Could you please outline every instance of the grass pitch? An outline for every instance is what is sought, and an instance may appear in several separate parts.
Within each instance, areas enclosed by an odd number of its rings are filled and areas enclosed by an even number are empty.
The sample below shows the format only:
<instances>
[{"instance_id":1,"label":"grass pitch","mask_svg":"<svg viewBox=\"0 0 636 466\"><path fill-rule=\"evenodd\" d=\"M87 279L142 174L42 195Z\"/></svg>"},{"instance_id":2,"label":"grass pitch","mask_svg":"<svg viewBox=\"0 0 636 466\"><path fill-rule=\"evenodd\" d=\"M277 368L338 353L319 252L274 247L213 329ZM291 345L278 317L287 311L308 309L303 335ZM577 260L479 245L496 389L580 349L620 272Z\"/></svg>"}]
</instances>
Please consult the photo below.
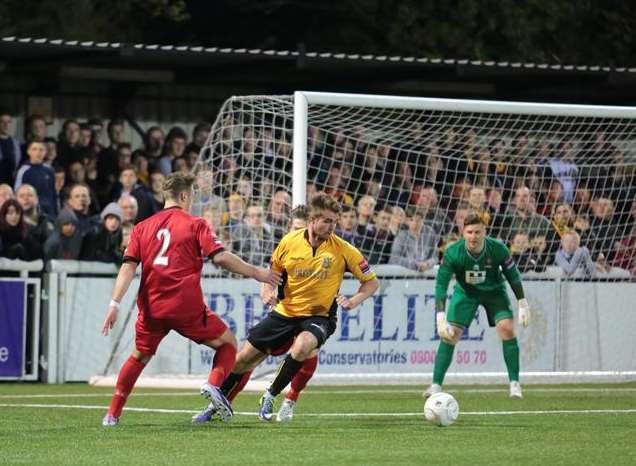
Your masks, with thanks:
<instances>
[{"instance_id":1,"label":"grass pitch","mask_svg":"<svg viewBox=\"0 0 636 466\"><path fill-rule=\"evenodd\" d=\"M36 384L0 384L0 464L86 464L139 465L143 464L290 465L408 465L412 464L445 465L465 464L476 465L636 465L636 383L608 385L524 386L524 400L510 400L504 386L445 386L460 403L460 417L456 424L445 429L427 424L423 417L422 386L310 387L301 395L294 420L287 424L261 422L256 417L259 394L243 392L235 402L236 417L229 423L214 422L204 426L191 426L189 417L207 404L195 391L140 389L131 394L119 427L107 429L100 426L113 390L74 384L51 386Z\"/></svg>"}]
</instances>

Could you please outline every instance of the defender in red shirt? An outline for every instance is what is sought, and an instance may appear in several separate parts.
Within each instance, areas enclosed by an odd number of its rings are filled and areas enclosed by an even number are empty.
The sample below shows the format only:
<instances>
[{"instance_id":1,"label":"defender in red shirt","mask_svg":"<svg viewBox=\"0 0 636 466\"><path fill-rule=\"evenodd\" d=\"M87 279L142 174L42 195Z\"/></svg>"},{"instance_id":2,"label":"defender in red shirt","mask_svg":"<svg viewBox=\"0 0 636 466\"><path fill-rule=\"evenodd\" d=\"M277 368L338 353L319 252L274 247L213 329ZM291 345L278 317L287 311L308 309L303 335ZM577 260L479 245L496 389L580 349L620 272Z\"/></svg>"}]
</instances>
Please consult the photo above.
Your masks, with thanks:
<instances>
[{"instance_id":1,"label":"defender in red shirt","mask_svg":"<svg viewBox=\"0 0 636 466\"><path fill-rule=\"evenodd\" d=\"M201 388L201 392L217 409L223 419L229 419L233 414L230 404L218 388L233 367L236 353L236 340L234 335L218 317L207 308L200 285L203 261L207 256L219 267L277 287L281 280L280 273L250 265L226 250L204 220L189 214L192 202L194 175L173 172L165 181L163 187L166 202L163 210L135 226L116 281L102 333L107 336L117 319L121 300L132 282L137 265L141 264L141 280L137 300L139 312L136 324L135 350L122 367L108 412L101 423L105 426L117 426L126 400L143 369L155 353L161 340L172 330L198 343L214 348L216 352L208 380Z\"/></svg>"}]
</instances>

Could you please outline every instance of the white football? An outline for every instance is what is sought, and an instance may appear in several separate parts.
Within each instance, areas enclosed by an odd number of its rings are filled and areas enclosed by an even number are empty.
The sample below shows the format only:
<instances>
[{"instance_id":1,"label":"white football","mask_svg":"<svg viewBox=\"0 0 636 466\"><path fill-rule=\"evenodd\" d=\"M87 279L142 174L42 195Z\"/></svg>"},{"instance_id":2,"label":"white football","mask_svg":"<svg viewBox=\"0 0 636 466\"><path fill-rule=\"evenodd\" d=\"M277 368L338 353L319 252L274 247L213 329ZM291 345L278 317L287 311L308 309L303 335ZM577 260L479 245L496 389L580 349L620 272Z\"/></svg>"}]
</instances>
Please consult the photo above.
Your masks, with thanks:
<instances>
[{"instance_id":1,"label":"white football","mask_svg":"<svg viewBox=\"0 0 636 466\"><path fill-rule=\"evenodd\" d=\"M437 426L444 427L452 425L457 419L459 415L459 405L453 396L447 393L440 392L432 395L426 400L424 407L424 413L427 420Z\"/></svg>"}]
</instances>

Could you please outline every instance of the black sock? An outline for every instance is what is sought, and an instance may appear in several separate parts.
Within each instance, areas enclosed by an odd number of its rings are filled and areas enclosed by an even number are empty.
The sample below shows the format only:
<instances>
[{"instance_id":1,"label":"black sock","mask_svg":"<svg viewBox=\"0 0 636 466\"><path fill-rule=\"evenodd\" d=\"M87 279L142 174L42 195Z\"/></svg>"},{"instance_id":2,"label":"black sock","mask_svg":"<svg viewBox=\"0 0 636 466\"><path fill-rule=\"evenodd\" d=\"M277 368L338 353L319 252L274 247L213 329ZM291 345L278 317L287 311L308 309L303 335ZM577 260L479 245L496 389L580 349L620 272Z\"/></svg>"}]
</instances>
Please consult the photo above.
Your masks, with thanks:
<instances>
[{"instance_id":1,"label":"black sock","mask_svg":"<svg viewBox=\"0 0 636 466\"><path fill-rule=\"evenodd\" d=\"M238 383L239 383L243 376L243 374L239 374L231 372L227 377L221 386L220 389L225 396L227 396Z\"/></svg>"},{"instance_id":2,"label":"black sock","mask_svg":"<svg viewBox=\"0 0 636 466\"><path fill-rule=\"evenodd\" d=\"M271 395L276 396L288 385L303 365L303 361L296 361L289 353L279 368L278 372L268 391L269 391Z\"/></svg>"}]
</instances>

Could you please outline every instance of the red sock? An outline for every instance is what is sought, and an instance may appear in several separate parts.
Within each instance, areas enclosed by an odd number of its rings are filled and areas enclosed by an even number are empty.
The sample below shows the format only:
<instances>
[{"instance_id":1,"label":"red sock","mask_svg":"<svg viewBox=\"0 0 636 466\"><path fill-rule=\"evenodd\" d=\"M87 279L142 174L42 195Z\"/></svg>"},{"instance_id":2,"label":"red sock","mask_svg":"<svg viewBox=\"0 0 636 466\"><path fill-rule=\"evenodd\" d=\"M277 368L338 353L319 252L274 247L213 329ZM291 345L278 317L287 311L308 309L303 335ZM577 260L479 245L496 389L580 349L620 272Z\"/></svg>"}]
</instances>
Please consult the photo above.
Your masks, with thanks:
<instances>
[{"instance_id":1,"label":"red sock","mask_svg":"<svg viewBox=\"0 0 636 466\"><path fill-rule=\"evenodd\" d=\"M291 387L289 391L286 395L286 398L296 402L300 393L305 387L315 372L318 362L318 355L305 360L299 372L294 377L291 382Z\"/></svg>"},{"instance_id":2,"label":"red sock","mask_svg":"<svg viewBox=\"0 0 636 466\"><path fill-rule=\"evenodd\" d=\"M112 398L108 413L113 416L120 417L121 413L129 395L133 388L139 376L145 367L145 363L138 360L131 355L124 364L121 369L118 378L114 394Z\"/></svg>"},{"instance_id":3,"label":"red sock","mask_svg":"<svg viewBox=\"0 0 636 466\"><path fill-rule=\"evenodd\" d=\"M244 373L241 378L239 382L235 385L229 393L228 392L227 398L231 403L236 396L240 393L248 382L251 376L252 371L247 371L249 372Z\"/></svg>"},{"instance_id":4,"label":"red sock","mask_svg":"<svg viewBox=\"0 0 636 466\"><path fill-rule=\"evenodd\" d=\"M229 375L234 365L237 349L233 344L225 343L216 349L212 367L208 377L208 383L219 388L222 385L227 375Z\"/></svg>"}]
</instances>

